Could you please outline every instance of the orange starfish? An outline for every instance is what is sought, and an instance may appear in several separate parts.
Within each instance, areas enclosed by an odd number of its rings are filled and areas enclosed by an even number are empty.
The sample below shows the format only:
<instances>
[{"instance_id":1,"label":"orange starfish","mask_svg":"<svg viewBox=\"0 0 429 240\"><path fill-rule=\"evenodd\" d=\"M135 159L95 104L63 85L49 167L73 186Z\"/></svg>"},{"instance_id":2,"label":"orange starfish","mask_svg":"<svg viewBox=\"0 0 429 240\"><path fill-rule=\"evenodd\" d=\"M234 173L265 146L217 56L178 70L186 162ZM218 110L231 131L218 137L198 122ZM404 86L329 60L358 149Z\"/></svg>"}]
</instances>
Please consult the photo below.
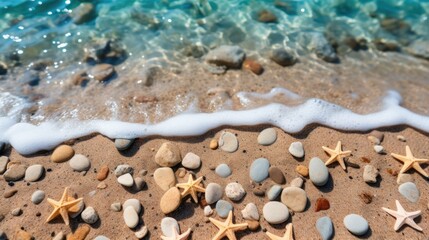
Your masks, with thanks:
<instances>
[{"instance_id":1,"label":"orange starfish","mask_svg":"<svg viewBox=\"0 0 429 240\"><path fill-rule=\"evenodd\" d=\"M60 200L58 201L48 198L47 200L54 208L53 212L50 214L46 221L47 222L48 222L55 218L59 215L62 217L66 225L69 225L69 212L76 212L80 210L79 206L83 199L84 198L75 199L72 197L68 195L68 188L66 187Z\"/></svg>"}]
</instances>

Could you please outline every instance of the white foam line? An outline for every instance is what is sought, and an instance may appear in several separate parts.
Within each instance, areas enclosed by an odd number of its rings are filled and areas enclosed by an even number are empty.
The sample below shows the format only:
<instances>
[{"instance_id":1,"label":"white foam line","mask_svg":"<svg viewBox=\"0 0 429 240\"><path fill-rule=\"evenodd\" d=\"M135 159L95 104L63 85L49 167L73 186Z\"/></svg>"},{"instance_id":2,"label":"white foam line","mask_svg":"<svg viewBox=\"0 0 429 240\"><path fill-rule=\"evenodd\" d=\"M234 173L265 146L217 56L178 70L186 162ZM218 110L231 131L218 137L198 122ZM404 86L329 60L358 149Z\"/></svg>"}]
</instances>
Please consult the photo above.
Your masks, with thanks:
<instances>
[{"instance_id":1,"label":"white foam line","mask_svg":"<svg viewBox=\"0 0 429 240\"><path fill-rule=\"evenodd\" d=\"M400 106L401 98L397 92L389 91L383 102L383 109L377 112L363 115L355 113L343 107L318 99L309 99L300 105L291 107L280 104L271 104L251 110L235 111L224 111L213 113L202 113L182 114L153 125L115 121L96 120L79 122L73 121L62 123L45 122L37 126L26 123L18 123L11 125L10 119L0 119L0 124L0 130L4 130L0 136L0 140L8 142L21 154L30 154L42 150L50 150L64 141L88 135L92 133L99 133L110 138L133 138L157 135L164 136L194 136L203 134L212 129L223 126L249 126L263 124L268 124L276 126L291 134L301 131L305 126L315 123L335 129L349 131L365 131L377 128L399 125L407 125L429 133L429 117L414 113ZM1 124L1 123L10 121L6 124Z\"/></svg>"}]
</instances>

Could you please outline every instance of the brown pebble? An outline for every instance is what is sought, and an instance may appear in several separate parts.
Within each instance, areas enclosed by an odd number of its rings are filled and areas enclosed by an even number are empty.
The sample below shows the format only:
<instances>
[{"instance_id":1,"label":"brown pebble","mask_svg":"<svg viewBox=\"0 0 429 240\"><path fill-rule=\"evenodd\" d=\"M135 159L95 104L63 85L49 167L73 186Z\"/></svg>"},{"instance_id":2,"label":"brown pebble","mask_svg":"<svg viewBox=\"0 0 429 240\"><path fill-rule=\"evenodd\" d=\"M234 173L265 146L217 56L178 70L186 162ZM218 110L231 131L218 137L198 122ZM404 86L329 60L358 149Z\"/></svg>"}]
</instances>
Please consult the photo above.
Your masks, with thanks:
<instances>
[{"instance_id":1,"label":"brown pebble","mask_svg":"<svg viewBox=\"0 0 429 240\"><path fill-rule=\"evenodd\" d=\"M277 22L277 17L273 13L268 10L264 9L258 13L258 21L266 23L273 23Z\"/></svg>"},{"instance_id":2,"label":"brown pebble","mask_svg":"<svg viewBox=\"0 0 429 240\"><path fill-rule=\"evenodd\" d=\"M107 184L105 182L101 182L97 185L97 189L103 189L107 188Z\"/></svg>"},{"instance_id":3,"label":"brown pebble","mask_svg":"<svg viewBox=\"0 0 429 240\"><path fill-rule=\"evenodd\" d=\"M202 195L200 201L198 203L200 207L200 208L204 209L204 207L208 205L204 195Z\"/></svg>"},{"instance_id":4,"label":"brown pebble","mask_svg":"<svg viewBox=\"0 0 429 240\"><path fill-rule=\"evenodd\" d=\"M3 195L4 197L5 198L9 198L13 196L17 193L18 190L14 189L10 189L12 190L5 191Z\"/></svg>"},{"instance_id":5,"label":"brown pebble","mask_svg":"<svg viewBox=\"0 0 429 240\"><path fill-rule=\"evenodd\" d=\"M369 204L373 201L372 200L373 196L369 193L365 192L361 192L363 193L359 194L359 196L364 203Z\"/></svg>"},{"instance_id":6,"label":"brown pebble","mask_svg":"<svg viewBox=\"0 0 429 240\"><path fill-rule=\"evenodd\" d=\"M75 153L73 148L67 145L60 145L54 150L51 156L51 160L56 163L61 163L67 161L73 157Z\"/></svg>"},{"instance_id":7,"label":"brown pebble","mask_svg":"<svg viewBox=\"0 0 429 240\"><path fill-rule=\"evenodd\" d=\"M218 143L217 139L212 139L210 142L210 146L209 144L210 149L215 150L218 148Z\"/></svg>"},{"instance_id":8,"label":"brown pebble","mask_svg":"<svg viewBox=\"0 0 429 240\"><path fill-rule=\"evenodd\" d=\"M78 227L74 233L71 233L67 235L67 240L84 240L89 233L90 231L90 227L87 225L80 225L82 226Z\"/></svg>"},{"instance_id":9,"label":"brown pebble","mask_svg":"<svg viewBox=\"0 0 429 240\"><path fill-rule=\"evenodd\" d=\"M109 173L109 169L108 166L104 165L105 166L102 166L100 170L98 172L96 177L98 181L102 181L106 179Z\"/></svg>"},{"instance_id":10,"label":"brown pebble","mask_svg":"<svg viewBox=\"0 0 429 240\"><path fill-rule=\"evenodd\" d=\"M316 200L315 207L315 212L317 212L323 210L328 210L330 208L330 204L328 200L327 199L322 197L323 198L319 198Z\"/></svg>"},{"instance_id":11,"label":"brown pebble","mask_svg":"<svg viewBox=\"0 0 429 240\"><path fill-rule=\"evenodd\" d=\"M168 189L161 198L160 202L160 206L161 210L164 214L167 214L172 212L177 209L180 205L181 201L181 195L180 191L177 187L173 187L169 189Z\"/></svg>"},{"instance_id":12,"label":"brown pebble","mask_svg":"<svg viewBox=\"0 0 429 240\"><path fill-rule=\"evenodd\" d=\"M261 197L265 196L265 191L262 189L258 187L253 190L254 195Z\"/></svg>"},{"instance_id":13,"label":"brown pebble","mask_svg":"<svg viewBox=\"0 0 429 240\"><path fill-rule=\"evenodd\" d=\"M185 176L187 172L185 168L180 168L178 169L177 169L176 173L179 178L181 178L185 177Z\"/></svg>"},{"instance_id":14,"label":"brown pebble","mask_svg":"<svg viewBox=\"0 0 429 240\"><path fill-rule=\"evenodd\" d=\"M393 176L397 176L398 175L398 171L396 170L394 170L390 168L389 167L386 171L391 175Z\"/></svg>"},{"instance_id":15,"label":"brown pebble","mask_svg":"<svg viewBox=\"0 0 429 240\"><path fill-rule=\"evenodd\" d=\"M365 163L370 163L371 161L369 158L365 157L361 157L361 160Z\"/></svg>"},{"instance_id":16,"label":"brown pebble","mask_svg":"<svg viewBox=\"0 0 429 240\"><path fill-rule=\"evenodd\" d=\"M19 230L16 234L14 240L29 240L33 239L33 238L31 234L23 230Z\"/></svg>"},{"instance_id":17,"label":"brown pebble","mask_svg":"<svg viewBox=\"0 0 429 240\"><path fill-rule=\"evenodd\" d=\"M296 168L296 172L305 177L307 177L309 175L309 171L308 167L307 167L303 165L298 165Z\"/></svg>"},{"instance_id":18,"label":"brown pebble","mask_svg":"<svg viewBox=\"0 0 429 240\"><path fill-rule=\"evenodd\" d=\"M108 79L115 74L115 70L113 66L114 65L106 64L98 64L91 68L88 73L96 80L102 82L100 81L104 81Z\"/></svg>"},{"instance_id":19,"label":"brown pebble","mask_svg":"<svg viewBox=\"0 0 429 240\"><path fill-rule=\"evenodd\" d=\"M248 224L248 228L252 231L256 231L258 230L260 226L259 221L253 220L246 220L246 221Z\"/></svg>"},{"instance_id":20,"label":"brown pebble","mask_svg":"<svg viewBox=\"0 0 429 240\"><path fill-rule=\"evenodd\" d=\"M270 179L274 181L275 183L279 184L283 184L287 181L286 180L282 171L277 167L271 166L269 169L269 175Z\"/></svg>"},{"instance_id":21,"label":"brown pebble","mask_svg":"<svg viewBox=\"0 0 429 240\"><path fill-rule=\"evenodd\" d=\"M249 70L255 74L258 75L262 74L264 70L262 66L262 65L255 61L250 59L246 59L243 63L243 68Z\"/></svg>"}]
</instances>

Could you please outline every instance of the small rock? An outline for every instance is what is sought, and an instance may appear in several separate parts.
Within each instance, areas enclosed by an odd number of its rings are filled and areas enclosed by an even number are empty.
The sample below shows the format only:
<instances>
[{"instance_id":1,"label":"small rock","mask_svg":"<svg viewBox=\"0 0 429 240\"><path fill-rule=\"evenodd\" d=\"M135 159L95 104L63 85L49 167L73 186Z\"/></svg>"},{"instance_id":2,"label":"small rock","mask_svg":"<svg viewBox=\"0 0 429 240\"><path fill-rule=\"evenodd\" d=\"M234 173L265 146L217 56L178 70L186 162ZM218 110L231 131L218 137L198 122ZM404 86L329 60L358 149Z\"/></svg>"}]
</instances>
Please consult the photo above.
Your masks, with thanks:
<instances>
[{"instance_id":1,"label":"small rock","mask_svg":"<svg viewBox=\"0 0 429 240\"><path fill-rule=\"evenodd\" d=\"M205 195L205 199L207 203L208 204L212 204L216 202L223 197L223 190L221 186L219 184L215 183L210 183L206 186Z\"/></svg>"},{"instance_id":2,"label":"small rock","mask_svg":"<svg viewBox=\"0 0 429 240\"><path fill-rule=\"evenodd\" d=\"M117 212L121 211L122 207L121 203L117 202L111 204L110 209L115 212Z\"/></svg>"},{"instance_id":3,"label":"small rock","mask_svg":"<svg viewBox=\"0 0 429 240\"><path fill-rule=\"evenodd\" d=\"M65 235L61 230L59 233L55 235L55 237L51 240L64 240L66 236Z\"/></svg>"},{"instance_id":4,"label":"small rock","mask_svg":"<svg viewBox=\"0 0 429 240\"><path fill-rule=\"evenodd\" d=\"M264 190L259 187L258 187L254 189L253 190L253 194L260 197L264 197L265 195L265 190Z\"/></svg>"},{"instance_id":5,"label":"small rock","mask_svg":"<svg viewBox=\"0 0 429 240\"><path fill-rule=\"evenodd\" d=\"M124 164L120 165L118 165L115 170L114 172L116 177L118 177L127 173L132 174L133 174L133 169L130 165Z\"/></svg>"},{"instance_id":6,"label":"small rock","mask_svg":"<svg viewBox=\"0 0 429 240\"><path fill-rule=\"evenodd\" d=\"M168 217L164 217L161 221L161 231L163 235L167 237L171 237L175 235L174 234L173 229L175 229L179 234L180 230L178 223L174 218Z\"/></svg>"},{"instance_id":7,"label":"small rock","mask_svg":"<svg viewBox=\"0 0 429 240\"><path fill-rule=\"evenodd\" d=\"M370 142L375 145L380 145L380 143L381 143L379 139L373 136L369 136L367 137Z\"/></svg>"},{"instance_id":8,"label":"small rock","mask_svg":"<svg viewBox=\"0 0 429 240\"><path fill-rule=\"evenodd\" d=\"M89 233L91 228L87 225L86 224L84 225L80 225L82 226L78 227L74 233L71 233L67 235L67 239L72 240L84 240L87 236Z\"/></svg>"},{"instance_id":9,"label":"small rock","mask_svg":"<svg viewBox=\"0 0 429 240\"><path fill-rule=\"evenodd\" d=\"M370 132L369 135L374 137L381 143L383 141L384 137L384 133L381 132L376 130L374 130Z\"/></svg>"},{"instance_id":10,"label":"small rock","mask_svg":"<svg viewBox=\"0 0 429 240\"><path fill-rule=\"evenodd\" d=\"M138 191L139 191L143 190L146 185L146 181L142 178L140 177L136 177L134 180L137 192Z\"/></svg>"},{"instance_id":11,"label":"small rock","mask_svg":"<svg viewBox=\"0 0 429 240\"><path fill-rule=\"evenodd\" d=\"M159 165L165 167L172 167L176 165L181 162L181 157L179 148L174 144L170 142L164 142L159 149L155 156L155 162Z\"/></svg>"},{"instance_id":12,"label":"small rock","mask_svg":"<svg viewBox=\"0 0 429 240\"><path fill-rule=\"evenodd\" d=\"M78 24L82 24L89 21L94 18L95 12L94 5L91 3L81 3L79 6L72 10L71 14L70 15L73 21L73 23Z\"/></svg>"},{"instance_id":13,"label":"small rock","mask_svg":"<svg viewBox=\"0 0 429 240\"><path fill-rule=\"evenodd\" d=\"M355 214L349 214L344 218L343 222L345 226L349 231L355 235L359 236L363 235L368 231L369 227L367 220L362 217L362 216Z\"/></svg>"},{"instance_id":14,"label":"small rock","mask_svg":"<svg viewBox=\"0 0 429 240\"><path fill-rule=\"evenodd\" d=\"M61 163L67 161L73 157L75 153L73 148L71 146L65 145L60 145L54 150L51 156L51 161L55 162L56 163Z\"/></svg>"},{"instance_id":15,"label":"small rock","mask_svg":"<svg viewBox=\"0 0 429 240\"><path fill-rule=\"evenodd\" d=\"M212 215L213 213L213 209L209 206L211 205L208 205L204 207L204 215L207 217Z\"/></svg>"},{"instance_id":16,"label":"small rock","mask_svg":"<svg viewBox=\"0 0 429 240\"><path fill-rule=\"evenodd\" d=\"M13 216L20 216L22 213L22 209L20 208L16 208L12 210L11 213Z\"/></svg>"},{"instance_id":17,"label":"small rock","mask_svg":"<svg viewBox=\"0 0 429 240\"><path fill-rule=\"evenodd\" d=\"M5 62L0 61L0 75L6 75L7 73L8 68L7 64L3 63Z\"/></svg>"},{"instance_id":18,"label":"small rock","mask_svg":"<svg viewBox=\"0 0 429 240\"><path fill-rule=\"evenodd\" d=\"M258 21L265 23L273 23L277 22L277 17L271 11L264 9L258 13Z\"/></svg>"},{"instance_id":19,"label":"small rock","mask_svg":"<svg viewBox=\"0 0 429 240\"><path fill-rule=\"evenodd\" d=\"M301 142L292 142L289 147L289 149L288 149L291 155L297 158L301 158L304 157L304 153L305 154L303 146Z\"/></svg>"},{"instance_id":20,"label":"small rock","mask_svg":"<svg viewBox=\"0 0 429 240\"><path fill-rule=\"evenodd\" d=\"M219 145L222 150L230 153L235 152L238 148L238 141L236 137L233 133L225 131L223 131L220 137L219 141Z\"/></svg>"},{"instance_id":21,"label":"small rock","mask_svg":"<svg viewBox=\"0 0 429 240\"><path fill-rule=\"evenodd\" d=\"M164 191L166 191L172 187L176 185L176 179L174 173L172 169L168 167L163 167L156 169L153 176L156 184Z\"/></svg>"},{"instance_id":22,"label":"small rock","mask_svg":"<svg viewBox=\"0 0 429 240\"><path fill-rule=\"evenodd\" d=\"M264 218L268 223L273 224L280 224L286 221L289 217L289 211L287 207L283 203L275 201L271 201L267 203L266 203L263 208L263 214Z\"/></svg>"},{"instance_id":23,"label":"small rock","mask_svg":"<svg viewBox=\"0 0 429 240\"><path fill-rule=\"evenodd\" d=\"M170 189L166 191L162 197L161 196L160 205L161 210L165 215L174 211L180 206L181 200L181 194L178 188L176 187L171 187Z\"/></svg>"},{"instance_id":24,"label":"small rock","mask_svg":"<svg viewBox=\"0 0 429 240\"><path fill-rule=\"evenodd\" d=\"M6 190L3 195L4 198L9 198L15 195L18 191L17 189L13 189L9 190Z\"/></svg>"},{"instance_id":25,"label":"small rock","mask_svg":"<svg viewBox=\"0 0 429 240\"><path fill-rule=\"evenodd\" d=\"M267 192L267 196L270 201L274 201L280 194L282 191L282 187L279 185L273 185Z\"/></svg>"},{"instance_id":26,"label":"small rock","mask_svg":"<svg viewBox=\"0 0 429 240\"><path fill-rule=\"evenodd\" d=\"M91 224L95 223L98 219L99 218L97 213L93 207L86 207L84 211L82 211L81 216L82 220L87 223L90 224Z\"/></svg>"},{"instance_id":27,"label":"small rock","mask_svg":"<svg viewBox=\"0 0 429 240\"><path fill-rule=\"evenodd\" d=\"M320 158L315 157L310 160L309 167L309 173L310 179L313 183L314 185L318 186L322 186L326 184L328 182L329 178L329 172L325 164Z\"/></svg>"},{"instance_id":28,"label":"small rock","mask_svg":"<svg viewBox=\"0 0 429 240\"><path fill-rule=\"evenodd\" d=\"M384 147L380 145L377 145L373 146L375 152L379 154L381 154L385 153Z\"/></svg>"},{"instance_id":29,"label":"small rock","mask_svg":"<svg viewBox=\"0 0 429 240\"><path fill-rule=\"evenodd\" d=\"M300 212L304 211L307 203L307 195L305 191L303 189L295 187L287 187L283 189L281 196L281 202L293 211L296 212Z\"/></svg>"},{"instance_id":30,"label":"small rock","mask_svg":"<svg viewBox=\"0 0 429 240\"><path fill-rule=\"evenodd\" d=\"M429 60L429 42L421 39L418 39L414 41L406 48L406 51L410 54L423 59Z\"/></svg>"},{"instance_id":31,"label":"small rock","mask_svg":"<svg viewBox=\"0 0 429 240\"><path fill-rule=\"evenodd\" d=\"M420 195L420 193L415 183L411 182L408 182L401 184L398 188L400 194L405 197L408 201L415 203L418 202Z\"/></svg>"},{"instance_id":32,"label":"small rock","mask_svg":"<svg viewBox=\"0 0 429 240\"><path fill-rule=\"evenodd\" d=\"M322 33L316 32L312 33L311 34L311 41L308 46L312 50L316 53L317 57L327 62L334 63L338 63L339 59L335 51L335 50Z\"/></svg>"},{"instance_id":33,"label":"small rock","mask_svg":"<svg viewBox=\"0 0 429 240\"><path fill-rule=\"evenodd\" d=\"M6 156L1 156L0 159L0 174L2 174L6 171L7 167L7 165L9 162L9 158Z\"/></svg>"},{"instance_id":34,"label":"small rock","mask_svg":"<svg viewBox=\"0 0 429 240\"><path fill-rule=\"evenodd\" d=\"M316 200L315 207L315 212L317 212L323 210L328 210L330 208L330 204L328 200L327 199L322 197L323 198L319 198Z\"/></svg>"},{"instance_id":35,"label":"small rock","mask_svg":"<svg viewBox=\"0 0 429 240\"><path fill-rule=\"evenodd\" d=\"M252 220L259 221L260 216L257 208L255 204L253 203L248 203L245 207L241 212L243 216L244 219L248 220Z\"/></svg>"},{"instance_id":36,"label":"small rock","mask_svg":"<svg viewBox=\"0 0 429 240\"><path fill-rule=\"evenodd\" d=\"M275 183L280 184L285 184L286 180L282 171L277 167L271 166L269 169L269 175L270 179L274 181Z\"/></svg>"},{"instance_id":37,"label":"small rock","mask_svg":"<svg viewBox=\"0 0 429 240\"><path fill-rule=\"evenodd\" d=\"M43 174L45 170L43 166L39 164L29 166L26 170L24 180L28 182L34 182L39 180Z\"/></svg>"},{"instance_id":38,"label":"small rock","mask_svg":"<svg viewBox=\"0 0 429 240\"><path fill-rule=\"evenodd\" d=\"M246 222L248 225L249 230L253 231L257 231L258 230L260 226L259 221L251 220L246 220Z\"/></svg>"},{"instance_id":39,"label":"small rock","mask_svg":"<svg viewBox=\"0 0 429 240\"><path fill-rule=\"evenodd\" d=\"M88 72L89 76L100 82L108 80L111 77L115 74L115 70L113 66L114 65L103 63L102 64L98 64L91 68Z\"/></svg>"},{"instance_id":40,"label":"small rock","mask_svg":"<svg viewBox=\"0 0 429 240\"><path fill-rule=\"evenodd\" d=\"M215 170L215 173L219 176L223 178L225 178L231 175L231 170L227 164L221 164L217 166Z\"/></svg>"},{"instance_id":41,"label":"small rock","mask_svg":"<svg viewBox=\"0 0 429 240\"><path fill-rule=\"evenodd\" d=\"M246 193L244 189L241 184L234 182L230 183L225 187L225 193L228 198L234 201L239 201L244 197Z\"/></svg>"},{"instance_id":42,"label":"small rock","mask_svg":"<svg viewBox=\"0 0 429 240\"><path fill-rule=\"evenodd\" d=\"M243 63L243 68L249 70L255 74L257 75L261 75L263 73L264 69L261 64L260 65L257 61L249 59L246 59Z\"/></svg>"},{"instance_id":43,"label":"small rock","mask_svg":"<svg viewBox=\"0 0 429 240\"><path fill-rule=\"evenodd\" d=\"M290 185L295 187L302 188L302 186L304 182L304 180L302 178L298 177L294 179L290 182Z\"/></svg>"},{"instance_id":44,"label":"small rock","mask_svg":"<svg viewBox=\"0 0 429 240\"><path fill-rule=\"evenodd\" d=\"M137 213L134 208L135 207L129 206L128 207L124 209L123 216L125 223L129 228L133 228L137 226L139 222L139 218Z\"/></svg>"},{"instance_id":45,"label":"small rock","mask_svg":"<svg viewBox=\"0 0 429 240\"><path fill-rule=\"evenodd\" d=\"M102 181L106 179L109 173L109 169L107 165L103 165L97 173L97 176L96 177L98 181Z\"/></svg>"},{"instance_id":46,"label":"small rock","mask_svg":"<svg viewBox=\"0 0 429 240\"><path fill-rule=\"evenodd\" d=\"M23 230L19 230L16 234L16 235L14 239L15 240L32 240L33 238L33 236L29 233Z\"/></svg>"},{"instance_id":47,"label":"small rock","mask_svg":"<svg viewBox=\"0 0 429 240\"><path fill-rule=\"evenodd\" d=\"M398 135L397 138L398 140L402 142L406 142L406 138L402 135Z\"/></svg>"},{"instance_id":48,"label":"small rock","mask_svg":"<svg viewBox=\"0 0 429 240\"><path fill-rule=\"evenodd\" d=\"M258 136L257 140L260 145L262 145L267 146L272 144L276 141L277 137L277 133L275 128L268 128L261 131L261 132Z\"/></svg>"},{"instance_id":49,"label":"small rock","mask_svg":"<svg viewBox=\"0 0 429 240\"><path fill-rule=\"evenodd\" d=\"M308 167L307 167L303 165L298 165L295 170L296 170L297 173L304 177L308 177L309 175L309 171Z\"/></svg>"},{"instance_id":50,"label":"small rock","mask_svg":"<svg viewBox=\"0 0 429 240\"><path fill-rule=\"evenodd\" d=\"M228 215L231 210L232 212L233 207L230 203L224 200L219 200L218 202L217 200L216 206L215 208L217 213L219 217L224 218L226 218Z\"/></svg>"},{"instance_id":51,"label":"small rock","mask_svg":"<svg viewBox=\"0 0 429 240\"><path fill-rule=\"evenodd\" d=\"M126 150L133 144L134 140L135 139L125 139L117 138L119 139L115 139L115 148L116 146L117 150L122 151Z\"/></svg>"},{"instance_id":52,"label":"small rock","mask_svg":"<svg viewBox=\"0 0 429 240\"><path fill-rule=\"evenodd\" d=\"M91 164L90 160L85 156L81 154L76 154L69 160L69 164L72 169L79 172L86 171L90 168Z\"/></svg>"},{"instance_id":53,"label":"small rock","mask_svg":"<svg viewBox=\"0 0 429 240\"><path fill-rule=\"evenodd\" d=\"M124 203L122 207L124 209L128 207L128 206L132 206L137 213L138 214L140 213L142 208L141 205L140 201L137 199L127 199Z\"/></svg>"},{"instance_id":54,"label":"small rock","mask_svg":"<svg viewBox=\"0 0 429 240\"><path fill-rule=\"evenodd\" d=\"M103 189L107 188L107 184L105 182L101 182L97 185L97 189Z\"/></svg>"},{"instance_id":55,"label":"small rock","mask_svg":"<svg viewBox=\"0 0 429 240\"><path fill-rule=\"evenodd\" d=\"M187 168L190 169L195 169L199 168L201 164L201 160L199 156L191 152L190 152L186 154L182 161L182 165Z\"/></svg>"},{"instance_id":56,"label":"small rock","mask_svg":"<svg viewBox=\"0 0 429 240\"><path fill-rule=\"evenodd\" d=\"M316 222L316 228L321 236L322 240L330 240L332 237L334 231L333 229L333 225L332 220L327 216L326 216L319 218Z\"/></svg>"},{"instance_id":57,"label":"small rock","mask_svg":"<svg viewBox=\"0 0 429 240\"><path fill-rule=\"evenodd\" d=\"M139 239L142 239L147 235L148 231L147 226L143 225L145 226L143 226L138 230L135 232L135 236Z\"/></svg>"},{"instance_id":58,"label":"small rock","mask_svg":"<svg viewBox=\"0 0 429 240\"><path fill-rule=\"evenodd\" d=\"M132 187L134 183L134 180L132 176L130 176L132 175L128 173L123 175L122 175L117 178L117 181L122 185L126 187Z\"/></svg>"},{"instance_id":59,"label":"small rock","mask_svg":"<svg viewBox=\"0 0 429 240\"><path fill-rule=\"evenodd\" d=\"M181 167L182 168L178 168L176 172L177 176L180 178L186 177L184 176L187 174L187 170L186 169Z\"/></svg>"},{"instance_id":60,"label":"small rock","mask_svg":"<svg viewBox=\"0 0 429 240\"><path fill-rule=\"evenodd\" d=\"M244 52L240 47L236 46L230 46L224 45L219 47L218 47L208 52L208 53L205 57L205 61L210 64L213 64L217 66L224 66L228 68L236 68L236 69L240 68L245 56Z\"/></svg>"},{"instance_id":61,"label":"small rock","mask_svg":"<svg viewBox=\"0 0 429 240\"><path fill-rule=\"evenodd\" d=\"M45 195L44 191L40 190L36 190L32 195L31 198L31 202L32 202L37 205L38 204L42 202L45 197Z\"/></svg>"},{"instance_id":62,"label":"small rock","mask_svg":"<svg viewBox=\"0 0 429 240\"><path fill-rule=\"evenodd\" d=\"M379 172L374 166L370 165L366 165L364 169L363 178L365 182L369 183L373 183L377 182L377 179L376 179L379 174Z\"/></svg>"},{"instance_id":63,"label":"small rock","mask_svg":"<svg viewBox=\"0 0 429 240\"><path fill-rule=\"evenodd\" d=\"M268 177L269 173L269 169L270 165L269 161L265 158L259 158L255 160L254 160L250 168L250 177L254 182L259 183L263 181Z\"/></svg>"},{"instance_id":64,"label":"small rock","mask_svg":"<svg viewBox=\"0 0 429 240\"><path fill-rule=\"evenodd\" d=\"M289 51L284 49L275 49L271 52L270 57L271 61L272 60L283 67L290 66L294 65L297 61L297 59L292 52Z\"/></svg>"},{"instance_id":65,"label":"small rock","mask_svg":"<svg viewBox=\"0 0 429 240\"><path fill-rule=\"evenodd\" d=\"M6 182L7 181L18 181L25 177L26 166L17 164L19 165L14 164L13 166L7 169L3 176Z\"/></svg>"},{"instance_id":66,"label":"small rock","mask_svg":"<svg viewBox=\"0 0 429 240\"><path fill-rule=\"evenodd\" d=\"M213 139L211 140L209 145L210 149L215 150L218 148L218 141L215 139Z\"/></svg>"},{"instance_id":67,"label":"small rock","mask_svg":"<svg viewBox=\"0 0 429 240\"><path fill-rule=\"evenodd\" d=\"M411 174L403 173L399 173L397 179L397 184L402 184L408 182L414 182L414 178Z\"/></svg>"}]
</instances>

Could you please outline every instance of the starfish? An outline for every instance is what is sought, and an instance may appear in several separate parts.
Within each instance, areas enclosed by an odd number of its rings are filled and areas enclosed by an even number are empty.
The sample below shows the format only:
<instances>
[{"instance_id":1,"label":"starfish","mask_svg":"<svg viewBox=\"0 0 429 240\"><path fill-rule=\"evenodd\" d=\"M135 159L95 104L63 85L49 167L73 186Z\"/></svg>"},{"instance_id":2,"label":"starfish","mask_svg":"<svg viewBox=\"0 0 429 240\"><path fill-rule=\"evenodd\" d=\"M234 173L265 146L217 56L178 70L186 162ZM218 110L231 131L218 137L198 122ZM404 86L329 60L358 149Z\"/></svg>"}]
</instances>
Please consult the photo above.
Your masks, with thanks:
<instances>
[{"instance_id":1,"label":"starfish","mask_svg":"<svg viewBox=\"0 0 429 240\"><path fill-rule=\"evenodd\" d=\"M50 214L46 221L47 222L48 222L55 218L59 215L62 217L66 225L69 225L69 217L68 213L71 212L75 212L79 210L79 205L82 201L83 199L82 198L76 199L68 195L68 188L66 187L60 200L58 201L48 198L47 200L54 208L53 212Z\"/></svg>"},{"instance_id":2,"label":"starfish","mask_svg":"<svg viewBox=\"0 0 429 240\"><path fill-rule=\"evenodd\" d=\"M224 237L226 237L230 240L236 240L235 232L240 230L244 230L248 227L248 223L233 224L232 221L233 215L232 211L230 211L227 218L225 222L221 222L215 219L211 218L208 219L219 229L219 230L217 234L211 239L214 240L220 240Z\"/></svg>"},{"instance_id":3,"label":"starfish","mask_svg":"<svg viewBox=\"0 0 429 240\"><path fill-rule=\"evenodd\" d=\"M413 168L421 174L427 178L429 178L429 175L424 171L420 165L420 163L425 163L429 162L429 160L427 159L419 159L414 157L411 151L409 146L407 144L406 149L406 156L400 155L399 154L391 153L391 157L392 156L403 163L404 164L401 170L400 169L400 173L403 173L407 171L411 168Z\"/></svg>"},{"instance_id":4,"label":"starfish","mask_svg":"<svg viewBox=\"0 0 429 240\"><path fill-rule=\"evenodd\" d=\"M415 223L413 219L421 215L421 211L420 210L412 212L406 212L404 208L403 208L398 200L396 200L396 204L397 210L395 211L392 210L387 208L382 207L382 209L397 219L394 226L394 230L397 231L404 223L419 231L422 231L422 228Z\"/></svg>"},{"instance_id":5,"label":"starfish","mask_svg":"<svg viewBox=\"0 0 429 240\"><path fill-rule=\"evenodd\" d=\"M164 240L187 240L189 235L190 235L191 230L189 227L187 231L181 234L180 235L176 227L174 227L173 225L172 230L173 235L169 237L163 236L161 236L161 239Z\"/></svg>"},{"instance_id":6,"label":"starfish","mask_svg":"<svg viewBox=\"0 0 429 240\"><path fill-rule=\"evenodd\" d=\"M331 149L327 147L323 146L322 145L322 149L330 155L330 158L326 161L325 165L328 165L334 162L334 161L338 161L338 162L345 171L346 169L346 167L344 162L344 158L349 156L351 155L351 151L342 151L341 148L341 141L338 141L338 142L335 149Z\"/></svg>"},{"instance_id":7,"label":"starfish","mask_svg":"<svg viewBox=\"0 0 429 240\"><path fill-rule=\"evenodd\" d=\"M184 183L180 183L176 184L176 187L184 189L184 190L181 194L182 198L190 194L195 202L198 203L198 201L197 192L201 192L204 193L205 191L205 189L199 185L203 178L201 177L200 177L194 181L193 178L192 174L190 174L188 180L188 182Z\"/></svg>"},{"instance_id":8,"label":"starfish","mask_svg":"<svg viewBox=\"0 0 429 240\"><path fill-rule=\"evenodd\" d=\"M293 227L292 223L290 223L286 225L286 231L283 237L280 237L273 234L267 231L266 233L268 237L272 240L293 240Z\"/></svg>"}]
</instances>

